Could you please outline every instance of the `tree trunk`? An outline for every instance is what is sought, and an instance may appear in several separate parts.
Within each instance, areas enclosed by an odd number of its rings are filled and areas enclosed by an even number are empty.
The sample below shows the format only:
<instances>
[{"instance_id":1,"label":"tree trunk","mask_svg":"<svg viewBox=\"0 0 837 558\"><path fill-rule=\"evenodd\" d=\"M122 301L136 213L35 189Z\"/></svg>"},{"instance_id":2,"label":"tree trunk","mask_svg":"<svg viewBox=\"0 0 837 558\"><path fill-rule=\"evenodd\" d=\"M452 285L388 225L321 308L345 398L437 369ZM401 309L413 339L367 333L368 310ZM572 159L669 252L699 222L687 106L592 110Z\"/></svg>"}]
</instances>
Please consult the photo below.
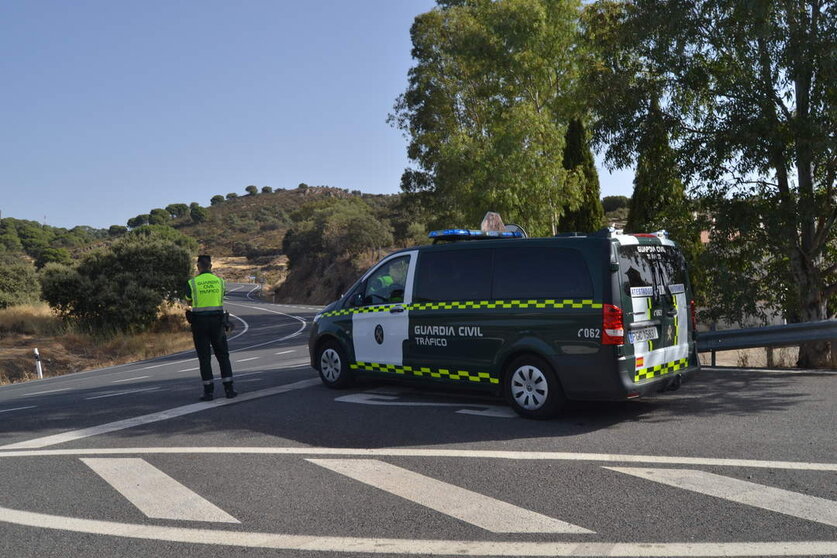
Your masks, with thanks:
<instances>
[{"instance_id":1,"label":"tree trunk","mask_svg":"<svg viewBox=\"0 0 837 558\"><path fill-rule=\"evenodd\" d=\"M822 295L822 286L816 273L811 273L804 264L801 257L797 256L791 262L798 289L798 298L800 305L798 317L801 322L814 322L828 319L827 302ZM800 368L831 368L831 341L813 341L812 342L802 343L799 348L799 358L797 364Z\"/></svg>"}]
</instances>

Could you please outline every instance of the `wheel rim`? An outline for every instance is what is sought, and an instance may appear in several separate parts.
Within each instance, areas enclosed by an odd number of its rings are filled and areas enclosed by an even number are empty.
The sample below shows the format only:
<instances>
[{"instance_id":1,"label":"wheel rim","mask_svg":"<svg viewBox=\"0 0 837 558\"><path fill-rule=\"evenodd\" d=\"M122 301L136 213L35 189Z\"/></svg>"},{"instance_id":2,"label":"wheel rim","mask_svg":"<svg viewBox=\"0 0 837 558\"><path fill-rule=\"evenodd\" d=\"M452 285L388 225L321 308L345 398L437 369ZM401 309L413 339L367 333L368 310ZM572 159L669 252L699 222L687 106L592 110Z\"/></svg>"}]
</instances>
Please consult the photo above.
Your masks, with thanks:
<instances>
[{"instance_id":1,"label":"wheel rim","mask_svg":"<svg viewBox=\"0 0 837 558\"><path fill-rule=\"evenodd\" d=\"M328 381L333 382L339 378L341 371L341 362L340 357L336 350L328 347L321 355L320 363L322 374Z\"/></svg>"},{"instance_id":2,"label":"wheel rim","mask_svg":"<svg viewBox=\"0 0 837 558\"><path fill-rule=\"evenodd\" d=\"M549 392L547 379L544 373L537 367L530 365L523 365L513 372L511 379L511 394L516 403L522 408L530 411L540 409L547 400Z\"/></svg>"}]
</instances>

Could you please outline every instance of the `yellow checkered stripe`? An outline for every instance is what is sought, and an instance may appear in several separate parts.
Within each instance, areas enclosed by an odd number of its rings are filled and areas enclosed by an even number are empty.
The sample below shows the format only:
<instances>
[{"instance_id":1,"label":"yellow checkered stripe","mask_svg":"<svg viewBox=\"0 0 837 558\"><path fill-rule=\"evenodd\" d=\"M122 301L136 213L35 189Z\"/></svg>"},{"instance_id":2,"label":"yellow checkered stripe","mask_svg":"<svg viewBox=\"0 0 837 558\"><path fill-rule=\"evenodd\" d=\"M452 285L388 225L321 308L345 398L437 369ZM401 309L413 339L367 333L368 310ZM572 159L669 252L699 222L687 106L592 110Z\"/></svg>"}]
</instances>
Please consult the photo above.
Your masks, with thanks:
<instances>
[{"instance_id":1,"label":"yellow checkered stripe","mask_svg":"<svg viewBox=\"0 0 837 558\"><path fill-rule=\"evenodd\" d=\"M346 315L361 313L366 313L387 312L391 309L392 305L386 305L382 306L370 306L347 309L343 309L326 312L321 315L322 317L326 317Z\"/></svg>"},{"instance_id":2,"label":"yellow checkered stripe","mask_svg":"<svg viewBox=\"0 0 837 558\"><path fill-rule=\"evenodd\" d=\"M592 300L554 299L531 299L523 300L461 301L417 303L403 306L406 310L413 311L442 310L491 309L601 309L603 304ZM346 315L369 312L382 312L389 311L391 305L335 310L323 313L322 317Z\"/></svg>"},{"instance_id":3,"label":"yellow checkered stripe","mask_svg":"<svg viewBox=\"0 0 837 558\"><path fill-rule=\"evenodd\" d=\"M683 358L671 362L637 370L634 380L636 382L664 375L685 368L688 364L688 358Z\"/></svg>"},{"instance_id":4,"label":"yellow checkered stripe","mask_svg":"<svg viewBox=\"0 0 837 558\"><path fill-rule=\"evenodd\" d=\"M364 362L355 362L350 364L351 370L380 372L391 374L452 380L457 381L467 381L477 383L482 383L499 384L499 379L491 376L489 373L481 372L470 372L461 370L433 369L426 367L416 367Z\"/></svg>"}]
</instances>

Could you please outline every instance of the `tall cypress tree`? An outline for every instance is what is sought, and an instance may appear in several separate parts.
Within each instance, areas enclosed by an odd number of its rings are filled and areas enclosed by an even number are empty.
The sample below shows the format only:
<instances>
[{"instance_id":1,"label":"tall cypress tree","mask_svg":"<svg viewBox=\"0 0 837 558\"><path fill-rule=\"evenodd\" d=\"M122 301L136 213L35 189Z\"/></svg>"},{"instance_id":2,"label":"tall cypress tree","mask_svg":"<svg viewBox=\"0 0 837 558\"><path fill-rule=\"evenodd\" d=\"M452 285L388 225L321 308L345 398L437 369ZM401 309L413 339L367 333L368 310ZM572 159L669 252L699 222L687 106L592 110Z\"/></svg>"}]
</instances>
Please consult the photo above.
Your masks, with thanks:
<instances>
[{"instance_id":1,"label":"tall cypress tree","mask_svg":"<svg viewBox=\"0 0 837 558\"><path fill-rule=\"evenodd\" d=\"M657 99L653 99L638 147L637 167L627 223L625 228L626 232L647 232L660 229L672 230L681 219L686 208L685 189L679 174L674 152L669 143L669 134Z\"/></svg>"},{"instance_id":2,"label":"tall cypress tree","mask_svg":"<svg viewBox=\"0 0 837 558\"><path fill-rule=\"evenodd\" d=\"M588 143L584 126L580 119L572 119L569 124L565 136L565 144L563 156L563 165L565 169L575 172L582 185L582 199L581 204L576 210L567 210L560 219L558 225L558 232L589 232L598 230L604 222L604 211L600 198L600 188L598 176L595 166L593 156Z\"/></svg>"}]
</instances>

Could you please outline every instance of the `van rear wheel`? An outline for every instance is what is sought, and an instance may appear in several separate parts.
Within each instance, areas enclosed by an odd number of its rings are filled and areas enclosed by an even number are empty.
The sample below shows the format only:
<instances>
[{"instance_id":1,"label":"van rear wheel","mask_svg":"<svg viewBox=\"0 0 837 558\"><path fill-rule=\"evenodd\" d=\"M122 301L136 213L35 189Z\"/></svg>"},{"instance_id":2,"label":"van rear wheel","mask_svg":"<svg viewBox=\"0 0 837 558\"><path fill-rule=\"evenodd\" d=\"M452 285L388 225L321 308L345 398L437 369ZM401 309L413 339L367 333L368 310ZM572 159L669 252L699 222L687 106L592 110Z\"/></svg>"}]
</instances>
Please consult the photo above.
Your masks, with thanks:
<instances>
[{"instance_id":1,"label":"van rear wheel","mask_svg":"<svg viewBox=\"0 0 837 558\"><path fill-rule=\"evenodd\" d=\"M552 368L546 361L539 357L532 355L523 355L513 360L508 366L504 375L504 392L509 403L518 414L527 418L541 419L552 418L565 407L566 399L562 389Z\"/></svg>"},{"instance_id":2,"label":"van rear wheel","mask_svg":"<svg viewBox=\"0 0 837 558\"><path fill-rule=\"evenodd\" d=\"M317 355L317 361L319 374L322 382L327 386L334 389L348 387L352 383L353 377L343 350L339 343L335 341L328 341L321 346Z\"/></svg>"}]
</instances>

